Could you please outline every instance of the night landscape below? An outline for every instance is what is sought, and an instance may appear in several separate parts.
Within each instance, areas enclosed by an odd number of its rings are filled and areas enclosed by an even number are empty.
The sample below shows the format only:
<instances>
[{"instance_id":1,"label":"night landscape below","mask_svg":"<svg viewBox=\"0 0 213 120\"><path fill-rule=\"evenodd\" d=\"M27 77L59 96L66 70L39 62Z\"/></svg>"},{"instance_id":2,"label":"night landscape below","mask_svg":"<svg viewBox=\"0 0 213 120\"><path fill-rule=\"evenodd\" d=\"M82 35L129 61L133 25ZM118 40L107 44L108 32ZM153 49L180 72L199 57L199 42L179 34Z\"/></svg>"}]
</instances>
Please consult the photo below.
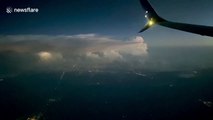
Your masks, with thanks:
<instances>
[{"instance_id":1,"label":"night landscape below","mask_svg":"<svg viewBox=\"0 0 213 120\"><path fill-rule=\"evenodd\" d=\"M154 120L158 119L171 120L189 119L198 120L213 120L213 105L211 101L213 101L212 89L213 85L213 80L212 69L208 70L202 70L186 72L181 71L177 72L145 72L141 73L131 72L113 72L109 73L93 72L91 71L82 73L80 72L43 72L25 73L15 76L6 77L2 76L0 84L1 98L0 103L2 111L1 115L1 119L14 119L21 120L29 118L33 118L48 120L56 120L61 119L65 120L70 119L79 120L77 119L98 120L132 120L130 119L139 120L145 119L148 120Z\"/></svg>"}]
</instances>

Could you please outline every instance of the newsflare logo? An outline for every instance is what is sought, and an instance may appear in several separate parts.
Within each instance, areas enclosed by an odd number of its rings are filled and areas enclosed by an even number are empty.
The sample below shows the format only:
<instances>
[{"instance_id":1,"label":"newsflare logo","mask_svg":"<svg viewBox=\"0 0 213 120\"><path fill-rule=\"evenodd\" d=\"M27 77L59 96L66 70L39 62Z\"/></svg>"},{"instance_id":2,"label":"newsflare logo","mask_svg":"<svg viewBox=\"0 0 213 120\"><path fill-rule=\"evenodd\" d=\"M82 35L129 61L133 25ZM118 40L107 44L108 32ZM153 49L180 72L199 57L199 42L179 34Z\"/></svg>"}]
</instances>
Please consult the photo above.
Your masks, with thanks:
<instances>
[{"instance_id":1,"label":"newsflare logo","mask_svg":"<svg viewBox=\"0 0 213 120\"><path fill-rule=\"evenodd\" d=\"M12 13L13 12L13 8L11 7L7 7L6 10L7 13Z\"/></svg>"},{"instance_id":2,"label":"newsflare logo","mask_svg":"<svg viewBox=\"0 0 213 120\"><path fill-rule=\"evenodd\" d=\"M37 8L33 8L29 7L25 8L18 8L6 7L6 13L10 14L11 13L38 13L39 11L39 9Z\"/></svg>"}]
</instances>

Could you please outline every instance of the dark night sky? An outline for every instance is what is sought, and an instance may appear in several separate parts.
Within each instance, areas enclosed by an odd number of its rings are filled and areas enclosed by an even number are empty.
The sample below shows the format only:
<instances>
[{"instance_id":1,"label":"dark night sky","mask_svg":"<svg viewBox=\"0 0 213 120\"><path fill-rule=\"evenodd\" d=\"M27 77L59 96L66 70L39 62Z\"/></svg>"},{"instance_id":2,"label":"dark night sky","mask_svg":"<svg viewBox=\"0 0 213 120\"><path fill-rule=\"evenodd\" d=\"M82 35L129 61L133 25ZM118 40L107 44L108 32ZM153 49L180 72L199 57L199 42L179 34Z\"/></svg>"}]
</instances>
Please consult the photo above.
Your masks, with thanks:
<instances>
[{"instance_id":1,"label":"dark night sky","mask_svg":"<svg viewBox=\"0 0 213 120\"><path fill-rule=\"evenodd\" d=\"M110 35L115 35L115 36L124 34L128 33L129 34L137 33L136 24L141 23L139 24L142 28L144 22L142 10L137 0L133 1L129 0L124 2L121 0L108 0L104 1L94 0L88 0L60 1L62 0L48 1L27 0L23 1L24 2L11 3L7 3L1 6L4 15L3 22L1 22L1 32L7 34L71 34L94 33ZM5 13L4 6L19 7L26 7L30 6L34 7L38 7L40 10L38 14L9 14ZM138 26L139 30L141 28Z\"/></svg>"},{"instance_id":2,"label":"dark night sky","mask_svg":"<svg viewBox=\"0 0 213 120\"><path fill-rule=\"evenodd\" d=\"M124 38L136 35L138 31L142 28L146 21L144 17L144 11L140 5L139 0L71 0L56 0L52 1L44 0L10 0L12 1L1 0L0 3L1 12L0 33L4 34L64 34L68 35L79 34L92 33L111 36L116 37ZM150 1L156 10L161 16L170 20L182 22L199 24L206 25L213 25L213 18L212 9L213 1L211 0L154 0L150 0ZM197 35L193 35L191 34L156 26L154 29L147 31L142 35L149 37L156 39L160 37L164 39L170 39L178 36L193 37L199 37L196 39L203 39ZM40 9L39 13L35 13L31 14L27 13L19 13L7 14L4 9L8 6L15 7L36 7Z\"/></svg>"}]
</instances>

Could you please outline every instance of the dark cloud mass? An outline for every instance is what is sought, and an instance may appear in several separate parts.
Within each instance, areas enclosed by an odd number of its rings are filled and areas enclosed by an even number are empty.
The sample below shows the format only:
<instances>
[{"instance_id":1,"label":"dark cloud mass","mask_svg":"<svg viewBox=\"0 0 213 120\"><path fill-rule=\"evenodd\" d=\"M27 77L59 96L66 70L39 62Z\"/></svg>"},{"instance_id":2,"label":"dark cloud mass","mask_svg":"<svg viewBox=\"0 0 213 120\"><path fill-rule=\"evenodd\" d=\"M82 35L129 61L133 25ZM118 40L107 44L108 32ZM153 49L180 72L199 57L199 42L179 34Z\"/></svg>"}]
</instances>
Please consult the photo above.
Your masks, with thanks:
<instances>
[{"instance_id":1,"label":"dark cloud mass","mask_svg":"<svg viewBox=\"0 0 213 120\"><path fill-rule=\"evenodd\" d=\"M127 41L121 40L117 40L109 37L93 34L81 34L77 35L73 35L69 36L61 35L56 36L40 35L8 35L0 37L0 54L1 58L0 63L1 67L0 70L5 73L13 71L34 70L49 70L84 71L107 71L120 70L125 71L150 70L159 71L184 70L212 68L213 66L213 58L211 55L207 55L207 51L212 50L212 48L198 48L188 47L190 48L170 48L166 47L160 48L157 47L148 49L147 45L144 41L142 37L138 36L132 39Z\"/></svg>"}]
</instances>

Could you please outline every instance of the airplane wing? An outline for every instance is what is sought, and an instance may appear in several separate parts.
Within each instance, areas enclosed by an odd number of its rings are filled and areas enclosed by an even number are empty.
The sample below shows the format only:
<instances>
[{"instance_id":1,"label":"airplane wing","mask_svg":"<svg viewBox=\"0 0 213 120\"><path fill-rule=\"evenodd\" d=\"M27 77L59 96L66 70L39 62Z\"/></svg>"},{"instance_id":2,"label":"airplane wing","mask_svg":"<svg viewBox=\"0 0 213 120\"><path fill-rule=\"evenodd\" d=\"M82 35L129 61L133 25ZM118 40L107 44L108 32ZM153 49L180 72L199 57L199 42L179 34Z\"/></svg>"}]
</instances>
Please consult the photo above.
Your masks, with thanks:
<instances>
[{"instance_id":1,"label":"airplane wing","mask_svg":"<svg viewBox=\"0 0 213 120\"><path fill-rule=\"evenodd\" d=\"M143 29L140 30L139 33L143 32L151 27L148 25L150 24L146 24Z\"/></svg>"},{"instance_id":2,"label":"airplane wing","mask_svg":"<svg viewBox=\"0 0 213 120\"><path fill-rule=\"evenodd\" d=\"M149 0L140 0L141 5L142 7L145 11L145 18L149 19L148 20L147 24L145 26L140 32L142 32L146 30L156 24L167 27L179 30L188 32L202 35L209 36L213 37L213 26L196 25L192 24L185 23L181 23L169 21L159 16L148 1Z\"/></svg>"},{"instance_id":3,"label":"airplane wing","mask_svg":"<svg viewBox=\"0 0 213 120\"><path fill-rule=\"evenodd\" d=\"M160 25L171 28L180 30L193 33L198 34L205 36L209 36L213 37L213 27L209 26L197 25L184 23L180 23L167 21L165 22L159 23L159 25Z\"/></svg>"}]
</instances>

